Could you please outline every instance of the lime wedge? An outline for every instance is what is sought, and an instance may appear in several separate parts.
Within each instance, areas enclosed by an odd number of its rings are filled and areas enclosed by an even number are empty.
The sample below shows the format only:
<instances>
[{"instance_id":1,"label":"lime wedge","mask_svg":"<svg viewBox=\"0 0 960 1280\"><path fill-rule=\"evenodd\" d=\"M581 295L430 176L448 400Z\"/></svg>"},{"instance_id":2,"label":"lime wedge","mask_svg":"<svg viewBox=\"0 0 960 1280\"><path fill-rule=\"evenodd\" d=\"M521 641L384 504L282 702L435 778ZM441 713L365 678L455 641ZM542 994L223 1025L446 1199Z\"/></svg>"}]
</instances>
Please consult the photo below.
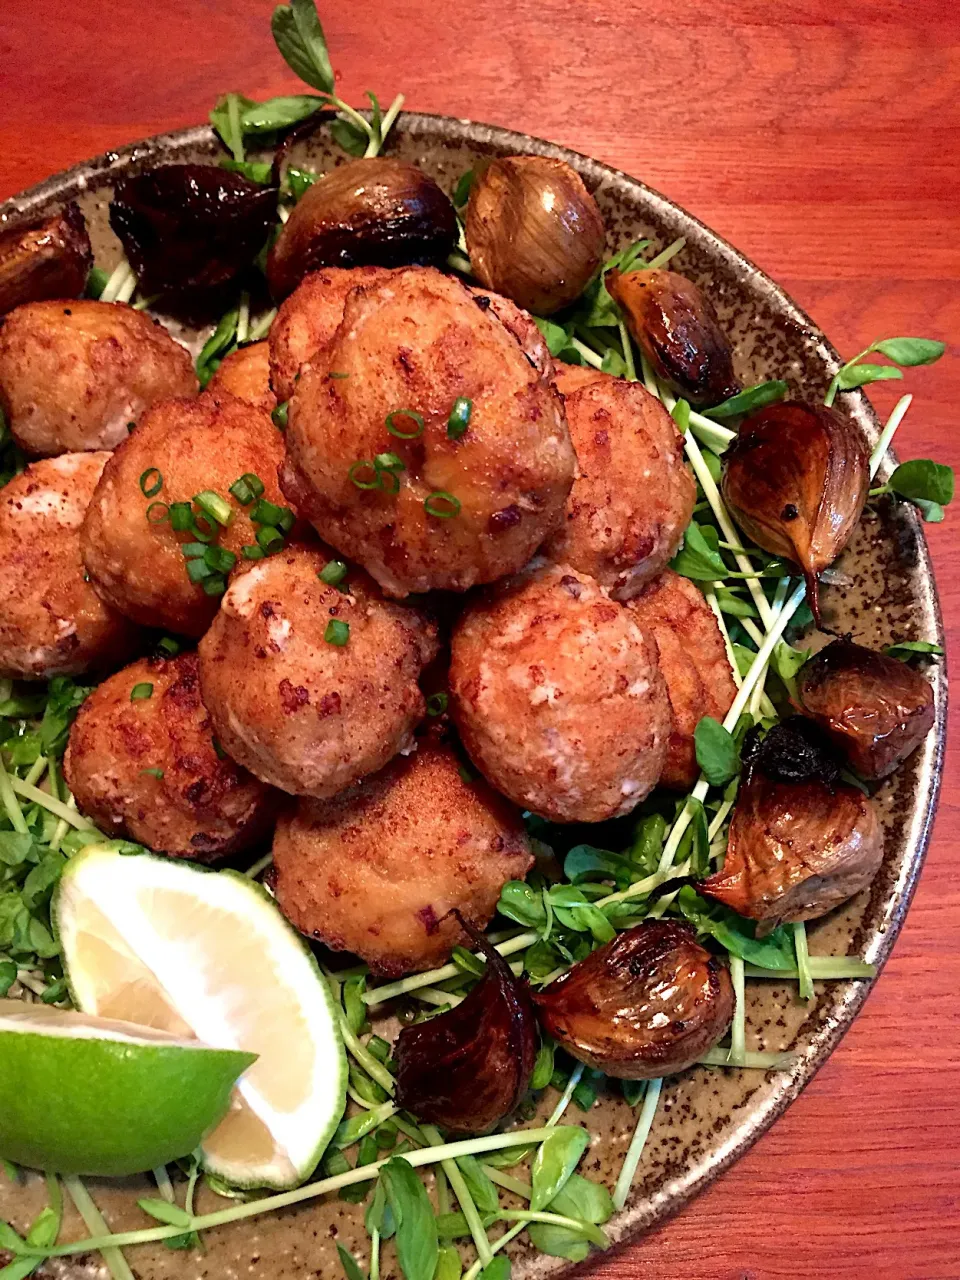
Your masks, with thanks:
<instances>
[{"instance_id":1,"label":"lime wedge","mask_svg":"<svg viewBox=\"0 0 960 1280\"><path fill-rule=\"evenodd\" d=\"M242 1071L255 1060L252 1054L208 1047L161 1031L12 1000L0 1000L0 1155L19 1164L56 1173L120 1177L149 1170L192 1152L227 1112L232 1087Z\"/></svg>"},{"instance_id":2,"label":"lime wedge","mask_svg":"<svg viewBox=\"0 0 960 1280\"><path fill-rule=\"evenodd\" d=\"M310 952L262 888L231 871L212 872L190 864L149 855L123 856L101 846L90 846L65 867L53 908L53 918L63 949L65 971L75 1004L85 1012L196 1037L209 1045L255 1052L258 1060L236 1085L228 1114L202 1144L206 1168L239 1187L285 1188L302 1182L315 1168L343 1113L346 1095L346 1059L331 993Z\"/></svg>"}]
</instances>

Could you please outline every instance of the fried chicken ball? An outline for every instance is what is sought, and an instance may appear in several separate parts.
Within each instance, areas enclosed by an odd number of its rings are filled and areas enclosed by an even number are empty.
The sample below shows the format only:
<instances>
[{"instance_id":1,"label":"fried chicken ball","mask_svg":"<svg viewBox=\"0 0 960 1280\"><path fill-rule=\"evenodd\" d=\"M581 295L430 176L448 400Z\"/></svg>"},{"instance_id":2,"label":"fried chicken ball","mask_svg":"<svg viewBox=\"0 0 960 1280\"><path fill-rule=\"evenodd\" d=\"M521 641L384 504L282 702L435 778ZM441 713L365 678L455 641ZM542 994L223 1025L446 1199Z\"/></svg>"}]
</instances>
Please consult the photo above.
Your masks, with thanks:
<instances>
[{"instance_id":1,"label":"fried chicken ball","mask_svg":"<svg viewBox=\"0 0 960 1280\"><path fill-rule=\"evenodd\" d=\"M219 613L199 646L203 695L224 748L255 775L290 793L327 798L385 765L397 752L411 749L414 728L426 711L417 681L422 668L437 652L436 629L418 610L385 602L366 576L356 570L338 586L328 586L317 576L332 559L323 549L300 546L263 561L237 576L224 598Z\"/></svg>"},{"instance_id":2,"label":"fried chicken ball","mask_svg":"<svg viewBox=\"0 0 960 1280\"><path fill-rule=\"evenodd\" d=\"M594 382L601 381L612 376L588 365L574 365L559 361L555 365L555 383L558 389L565 398L573 393Z\"/></svg>"},{"instance_id":3,"label":"fried chicken ball","mask_svg":"<svg viewBox=\"0 0 960 1280\"><path fill-rule=\"evenodd\" d=\"M668 569L627 605L640 628L655 644L670 703L672 723L660 785L685 791L693 786L699 774L693 738L699 719L707 715L722 722L738 693L716 617L695 584Z\"/></svg>"},{"instance_id":4,"label":"fried chicken ball","mask_svg":"<svg viewBox=\"0 0 960 1280\"><path fill-rule=\"evenodd\" d=\"M665 567L677 550L696 501L696 485L684 462L682 437L664 407L640 385L594 371L591 380L561 378L564 396L568 425L579 462L579 475L567 500L564 523L545 544L542 552L557 563L570 565L606 586L615 600L628 600Z\"/></svg>"},{"instance_id":5,"label":"fried chicken ball","mask_svg":"<svg viewBox=\"0 0 960 1280\"><path fill-rule=\"evenodd\" d=\"M277 399L270 387L269 344L263 341L239 348L226 357L221 363L207 385L206 391L216 396L225 392L254 405L268 414L276 407Z\"/></svg>"},{"instance_id":6,"label":"fried chicken ball","mask_svg":"<svg viewBox=\"0 0 960 1280\"><path fill-rule=\"evenodd\" d=\"M592 579L569 568L535 562L523 574L481 596L465 610L452 635L450 681L452 712L469 755L493 785L516 803L556 822L594 822L629 813L655 786L663 769L670 726L669 702L652 641L647 640L631 614Z\"/></svg>"},{"instance_id":7,"label":"fried chicken ball","mask_svg":"<svg viewBox=\"0 0 960 1280\"><path fill-rule=\"evenodd\" d=\"M104 832L133 839L161 853L206 862L249 849L269 834L279 797L216 748L210 718L201 701L197 654L185 653L173 658L141 659L104 681L84 702L73 725L64 762L65 775L81 811Z\"/></svg>"},{"instance_id":8,"label":"fried chicken ball","mask_svg":"<svg viewBox=\"0 0 960 1280\"><path fill-rule=\"evenodd\" d=\"M114 449L127 436L130 424L136 422L145 409L169 397L194 395L198 386L190 354L149 316L126 305L79 300L66 302L48 301L25 304L9 314L0 329L0 404L16 441L28 454L50 456L71 451Z\"/></svg>"},{"instance_id":9,"label":"fried chicken ball","mask_svg":"<svg viewBox=\"0 0 960 1280\"><path fill-rule=\"evenodd\" d=\"M518 570L559 522L577 465L559 397L546 370L536 370L487 298L476 297L461 283L430 268L410 268L377 286L350 294L338 334L304 369L289 407L287 484L292 469L313 495L307 512L327 541L367 569L389 596L440 589L462 590ZM387 471L373 461L386 458Z\"/></svg>"},{"instance_id":10,"label":"fried chicken ball","mask_svg":"<svg viewBox=\"0 0 960 1280\"><path fill-rule=\"evenodd\" d=\"M45 678L119 666L133 656L139 637L138 628L102 601L86 579L80 552L80 525L109 454L101 452L67 454L34 462L0 489L0 676Z\"/></svg>"},{"instance_id":11,"label":"fried chicken ball","mask_svg":"<svg viewBox=\"0 0 960 1280\"><path fill-rule=\"evenodd\" d=\"M281 818L274 837L275 890L279 907L298 930L336 950L347 950L362 957L374 972L392 977L446 963L455 945L470 942L449 912L454 907L479 930L491 920L503 885L510 879L523 879L534 861L519 813L478 778L464 782L456 753L434 733L423 740L412 755L397 758L385 769L327 801L303 800Z\"/></svg>"},{"instance_id":12,"label":"fried chicken ball","mask_svg":"<svg viewBox=\"0 0 960 1280\"><path fill-rule=\"evenodd\" d=\"M280 306L269 334L270 381L279 401L288 400L293 393L302 366L331 341L342 320L346 298L354 289L378 284L397 273L391 269L375 266L364 266L351 269L329 267L310 273Z\"/></svg>"},{"instance_id":13,"label":"fried chicken ball","mask_svg":"<svg viewBox=\"0 0 960 1280\"><path fill-rule=\"evenodd\" d=\"M199 491L214 491L228 502L233 513L229 526L218 531L218 544L241 558L243 545L255 545L256 529L250 518L251 507L241 507L228 493L229 487L246 472L258 476L264 485L264 498L277 505L285 505L278 483L278 469L283 456L283 438L266 413L232 396L224 395L167 401L151 409L108 461L89 507L80 535L84 563L98 593L111 605L143 625L166 628L191 636L202 636L217 611L219 600L189 579L182 544L197 541L193 532L175 532L168 518L153 522L164 511L154 503L190 502Z\"/></svg>"}]
</instances>

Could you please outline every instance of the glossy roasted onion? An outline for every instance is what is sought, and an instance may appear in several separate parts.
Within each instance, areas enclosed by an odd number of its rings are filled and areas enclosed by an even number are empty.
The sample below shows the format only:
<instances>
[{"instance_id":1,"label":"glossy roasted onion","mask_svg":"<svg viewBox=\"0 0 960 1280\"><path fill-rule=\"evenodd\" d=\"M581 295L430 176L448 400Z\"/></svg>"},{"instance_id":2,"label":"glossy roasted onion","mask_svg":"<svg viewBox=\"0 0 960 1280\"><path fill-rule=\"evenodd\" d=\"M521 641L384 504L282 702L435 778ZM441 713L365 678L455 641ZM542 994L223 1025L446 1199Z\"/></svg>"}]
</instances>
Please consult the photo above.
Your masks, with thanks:
<instances>
[{"instance_id":1,"label":"glossy roasted onion","mask_svg":"<svg viewBox=\"0 0 960 1280\"><path fill-rule=\"evenodd\" d=\"M766 926L818 918L866 887L879 869L883 855L882 832L874 802L853 786L835 782L837 763L819 742L816 726L795 716L772 729L757 751L747 753L748 771L738 790L723 868L698 886L699 892Z\"/></svg>"},{"instance_id":2,"label":"glossy roasted onion","mask_svg":"<svg viewBox=\"0 0 960 1280\"><path fill-rule=\"evenodd\" d=\"M394 1049L397 1065L397 1104L422 1120L456 1133L481 1133L492 1128L516 1107L528 1085L536 1054L536 1019L526 983L514 976L504 959L457 911L452 912L487 961L485 974L459 1006L426 1022L401 1030Z\"/></svg>"},{"instance_id":3,"label":"glossy roasted onion","mask_svg":"<svg viewBox=\"0 0 960 1280\"><path fill-rule=\"evenodd\" d=\"M272 293L279 300L291 293L308 273L324 266L351 267L374 265L389 267L442 263L453 248L457 237L457 220L451 202L434 181L414 165L390 158L359 159L332 171L309 188L296 205L269 254L266 273Z\"/></svg>"},{"instance_id":4,"label":"glossy roasted onion","mask_svg":"<svg viewBox=\"0 0 960 1280\"><path fill-rule=\"evenodd\" d=\"M832 409L786 402L763 409L746 419L724 456L722 494L736 522L757 545L774 554L788 558L801 566L807 583L808 600L818 626L821 621L817 575L834 561L849 539L863 511L869 485L869 459L858 426Z\"/></svg>"},{"instance_id":5,"label":"glossy roasted onion","mask_svg":"<svg viewBox=\"0 0 960 1280\"><path fill-rule=\"evenodd\" d=\"M716 404L739 392L740 385L733 373L731 344L721 328L712 304L694 282L670 270L638 270L623 274L615 270L605 276L607 289L623 311L628 328L659 376L678 390L691 404L698 405Z\"/></svg>"},{"instance_id":6,"label":"glossy roasted onion","mask_svg":"<svg viewBox=\"0 0 960 1280\"><path fill-rule=\"evenodd\" d=\"M845 640L835 640L807 662L798 676L798 697L805 711L825 730L859 775L875 780L888 776L922 741L934 724L933 687L918 672L896 659Z\"/></svg>"},{"instance_id":7,"label":"glossy roasted onion","mask_svg":"<svg viewBox=\"0 0 960 1280\"><path fill-rule=\"evenodd\" d=\"M689 926L669 920L647 920L622 934L587 957L534 997L543 1028L572 1056L612 1076L625 1079L655 1078L683 1070L719 1041L731 1023L734 1004L732 984L727 968L699 944Z\"/></svg>"},{"instance_id":8,"label":"glossy roasted onion","mask_svg":"<svg viewBox=\"0 0 960 1280\"><path fill-rule=\"evenodd\" d=\"M84 217L76 203L71 202L60 212L40 222L8 231L0 236L0 316L25 303L78 297L83 293L88 273L93 262L93 255Z\"/></svg>"},{"instance_id":9,"label":"glossy roasted onion","mask_svg":"<svg viewBox=\"0 0 960 1280\"><path fill-rule=\"evenodd\" d=\"M578 174L562 160L535 156L516 156L494 160L474 181L468 206L465 227L466 246L475 276L486 286L536 314L547 315L576 300L601 262L605 239L604 225L597 204Z\"/></svg>"},{"instance_id":10,"label":"glossy roasted onion","mask_svg":"<svg viewBox=\"0 0 960 1280\"><path fill-rule=\"evenodd\" d=\"M138 279L143 294L195 299L228 283L253 260L264 245L276 215L276 191L213 165L180 164L163 166L117 180L109 211L110 223L121 242Z\"/></svg>"}]
</instances>

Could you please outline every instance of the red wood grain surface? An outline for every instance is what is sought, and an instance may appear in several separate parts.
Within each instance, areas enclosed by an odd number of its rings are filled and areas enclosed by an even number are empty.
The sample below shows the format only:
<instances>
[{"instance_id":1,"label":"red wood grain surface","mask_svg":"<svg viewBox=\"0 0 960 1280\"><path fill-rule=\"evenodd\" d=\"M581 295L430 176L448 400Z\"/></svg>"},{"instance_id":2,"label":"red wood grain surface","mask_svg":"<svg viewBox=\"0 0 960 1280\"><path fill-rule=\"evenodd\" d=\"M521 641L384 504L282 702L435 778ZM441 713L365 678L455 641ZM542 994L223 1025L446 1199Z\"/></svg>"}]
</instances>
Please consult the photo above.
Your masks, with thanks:
<instances>
[{"instance_id":1,"label":"red wood grain surface","mask_svg":"<svg viewBox=\"0 0 960 1280\"><path fill-rule=\"evenodd\" d=\"M960 4L955 0L604 0L354 0L346 5L320 2L342 97L358 103L366 87L387 99L402 89L411 108L494 122L572 146L643 178L713 226L779 281L849 355L879 336L918 334L960 343ZM854 1280L938 1280L960 1277L960 893L955 867L960 849L955 730L934 840L910 917L882 979L850 1034L805 1094L753 1150L683 1214L600 1268L605 1277L671 1280ZM0 198L109 147L203 119L218 93L236 88L255 98L298 90L269 38L270 0L71 0L70 4L4 0L0 4ZM960 396L960 357L908 374L917 399L899 438L900 453L960 464L956 412ZM949 636L955 647L960 629L960 513L929 529ZM885 411L900 387L886 383L874 400Z\"/></svg>"}]
</instances>

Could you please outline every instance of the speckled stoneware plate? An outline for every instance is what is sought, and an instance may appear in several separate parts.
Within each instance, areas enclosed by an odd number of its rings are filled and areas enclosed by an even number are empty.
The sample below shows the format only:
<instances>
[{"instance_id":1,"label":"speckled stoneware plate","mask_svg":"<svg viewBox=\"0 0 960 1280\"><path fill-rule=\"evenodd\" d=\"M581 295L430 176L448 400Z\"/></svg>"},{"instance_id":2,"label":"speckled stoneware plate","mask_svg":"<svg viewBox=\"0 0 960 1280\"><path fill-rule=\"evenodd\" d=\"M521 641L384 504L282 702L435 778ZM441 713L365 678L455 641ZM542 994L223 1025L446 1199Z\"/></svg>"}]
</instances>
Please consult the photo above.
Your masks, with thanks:
<instances>
[{"instance_id":1,"label":"speckled stoneware plate","mask_svg":"<svg viewBox=\"0 0 960 1280\"><path fill-rule=\"evenodd\" d=\"M839 363L836 353L814 324L758 269L687 213L631 177L556 146L501 129L447 118L405 114L390 137L389 153L419 164L448 191L479 158L522 153L559 157L576 168L595 195L606 222L609 252L647 235L658 250L682 234L687 245L672 265L707 290L735 343L737 370L746 385L774 377L789 380L792 397L818 401ZM807 1006L797 1000L796 984L749 981L747 1048L796 1051L791 1069L767 1073L698 1067L667 1081L629 1203L607 1226L613 1242L625 1242L684 1204L751 1144L799 1093L841 1038L867 997L869 982L816 983L816 999ZM886 861L871 888L809 929L811 953L857 955L882 966L904 919L929 837L942 768L947 681L942 659L926 666L936 698L936 728L918 752L877 794L886 829ZM928 550L912 507L868 511L839 565L845 584L824 589L827 624L875 647L897 638L944 640ZM131 1261L142 1280L164 1277L269 1280L339 1275L334 1239L366 1256L361 1209L334 1199L207 1233L205 1254L173 1253L151 1245L131 1252ZM119 258L119 245L108 228L107 207L116 175L167 162L219 159L223 151L209 128L203 127L155 138L86 163L0 206L0 226L32 219L77 198L90 224L98 264L110 269ZM613 1186L636 1118L626 1103L612 1095L600 1098L588 1120L594 1138L583 1171ZM89 1184L115 1230L144 1225L134 1200L142 1185L134 1179L125 1184ZM44 1201L37 1182L12 1189L5 1178L0 1186L0 1216L23 1228ZM346 160L324 128L292 152L294 158L319 171ZM513 1275L523 1278L573 1270L570 1265L517 1243ZM878 422L862 393L842 395L841 411L852 416L872 445L878 436ZM101 1260L92 1257L42 1270L40 1274L77 1277L99 1275ZM78 1220L66 1223L70 1239L85 1234ZM224 1203L206 1192L200 1210ZM397 1274L388 1253L383 1277Z\"/></svg>"}]
</instances>

